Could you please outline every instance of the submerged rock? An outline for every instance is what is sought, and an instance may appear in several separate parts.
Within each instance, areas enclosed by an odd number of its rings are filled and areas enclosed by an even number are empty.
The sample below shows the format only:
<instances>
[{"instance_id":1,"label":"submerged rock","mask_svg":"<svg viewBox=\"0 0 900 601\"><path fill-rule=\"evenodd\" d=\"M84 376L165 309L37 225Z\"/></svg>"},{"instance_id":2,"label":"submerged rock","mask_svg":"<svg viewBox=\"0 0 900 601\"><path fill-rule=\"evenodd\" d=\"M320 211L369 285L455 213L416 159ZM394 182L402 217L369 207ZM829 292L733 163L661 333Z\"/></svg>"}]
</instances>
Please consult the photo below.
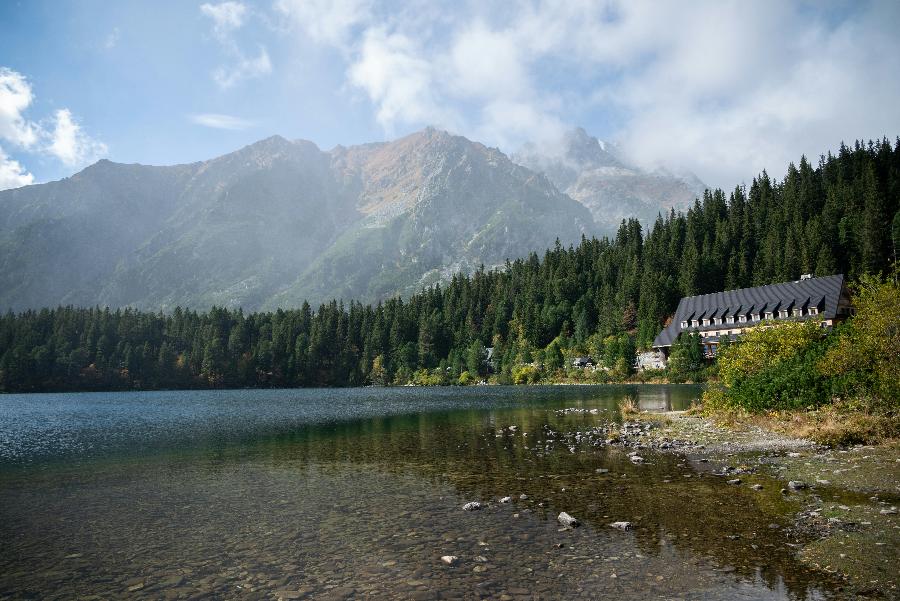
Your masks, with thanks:
<instances>
[{"instance_id":1,"label":"submerged rock","mask_svg":"<svg viewBox=\"0 0 900 601\"><path fill-rule=\"evenodd\" d=\"M633 523L626 521L618 521L610 524L610 527L621 530L626 531L633 529Z\"/></svg>"},{"instance_id":2,"label":"submerged rock","mask_svg":"<svg viewBox=\"0 0 900 601\"><path fill-rule=\"evenodd\" d=\"M458 557L453 555L446 555L441 557L441 560L446 564L450 566L455 566L458 562Z\"/></svg>"},{"instance_id":3,"label":"submerged rock","mask_svg":"<svg viewBox=\"0 0 900 601\"><path fill-rule=\"evenodd\" d=\"M473 511L482 509L482 503L475 501L467 503L462 507L463 510L468 511Z\"/></svg>"},{"instance_id":4,"label":"submerged rock","mask_svg":"<svg viewBox=\"0 0 900 601\"><path fill-rule=\"evenodd\" d=\"M499 501L501 503L510 503L512 499L510 496L504 496L506 497L502 497Z\"/></svg>"},{"instance_id":5,"label":"submerged rock","mask_svg":"<svg viewBox=\"0 0 900 601\"><path fill-rule=\"evenodd\" d=\"M565 512L561 512L558 516L558 521L563 525L567 527L579 527L580 523L577 519Z\"/></svg>"}]
</instances>

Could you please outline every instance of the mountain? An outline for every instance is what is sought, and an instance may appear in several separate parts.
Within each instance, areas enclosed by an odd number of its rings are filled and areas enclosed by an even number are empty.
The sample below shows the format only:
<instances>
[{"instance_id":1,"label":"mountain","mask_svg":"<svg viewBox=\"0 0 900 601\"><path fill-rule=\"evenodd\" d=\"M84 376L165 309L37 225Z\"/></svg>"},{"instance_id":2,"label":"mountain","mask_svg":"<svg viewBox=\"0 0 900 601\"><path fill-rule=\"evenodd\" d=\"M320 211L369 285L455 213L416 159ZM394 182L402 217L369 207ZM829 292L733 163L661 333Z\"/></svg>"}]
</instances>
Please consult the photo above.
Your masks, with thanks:
<instances>
[{"instance_id":1,"label":"mountain","mask_svg":"<svg viewBox=\"0 0 900 601\"><path fill-rule=\"evenodd\" d=\"M167 167L118 164L103 160L64 180L0 192L0 308L23 309L61 304L127 306L156 310L181 306L203 308L213 305L251 309L297 306L306 298L315 304L334 297L370 301L411 292L461 271L494 265L552 246L557 238L566 245L598 231L588 209L557 190L547 178L515 163L498 150L430 128L395 141L322 151L311 142L272 137L210 161Z\"/></svg>"},{"instance_id":2,"label":"mountain","mask_svg":"<svg viewBox=\"0 0 900 601\"><path fill-rule=\"evenodd\" d=\"M672 209L686 209L696 198L701 197L706 187L694 174L676 175L663 170L648 172L628 163L614 145L605 143L578 128L564 134L558 145L554 145L552 151L529 143L511 158L519 164L546 175L557 188L584 205L591 213L596 223L605 232L614 232L623 219L635 217L645 226L651 225L660 213L666 214Z\"/></svg>"}]
</instances>

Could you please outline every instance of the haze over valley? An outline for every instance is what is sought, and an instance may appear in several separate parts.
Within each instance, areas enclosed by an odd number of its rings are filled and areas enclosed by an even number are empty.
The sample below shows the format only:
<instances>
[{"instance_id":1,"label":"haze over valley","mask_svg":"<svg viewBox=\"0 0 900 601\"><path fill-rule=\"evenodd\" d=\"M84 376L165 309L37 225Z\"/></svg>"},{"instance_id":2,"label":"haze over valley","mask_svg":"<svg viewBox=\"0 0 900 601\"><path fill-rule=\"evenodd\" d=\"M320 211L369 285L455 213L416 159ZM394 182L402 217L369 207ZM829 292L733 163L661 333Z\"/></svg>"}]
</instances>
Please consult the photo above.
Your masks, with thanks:
<instances>
[{"instance_id":1,"label":"haze over valley","mask_svg":"<svg viewBox=\"0 0 900 601\"><path fill-rule=\"evenodd\" d=\"M564 247L587 237L614 234L621 221L634 216L647 225L660 213L685 209L705 188L697 178L645 172L631 165L581 129L572 130L546 155L533 143L511 159L497 149L431 127L390 142L321 150L312 142L273 136L220 157L197 163L164 167L120 164L104 159L63 180L0 192L0 305L14 310L69 304L170 310L176 307L206 308L215 305L249 310L299 306L305 299L315 304L334 298L372 302L409 293L483 266L491 268L554 246L557 238Z\"/></svg>"}]
</instances>

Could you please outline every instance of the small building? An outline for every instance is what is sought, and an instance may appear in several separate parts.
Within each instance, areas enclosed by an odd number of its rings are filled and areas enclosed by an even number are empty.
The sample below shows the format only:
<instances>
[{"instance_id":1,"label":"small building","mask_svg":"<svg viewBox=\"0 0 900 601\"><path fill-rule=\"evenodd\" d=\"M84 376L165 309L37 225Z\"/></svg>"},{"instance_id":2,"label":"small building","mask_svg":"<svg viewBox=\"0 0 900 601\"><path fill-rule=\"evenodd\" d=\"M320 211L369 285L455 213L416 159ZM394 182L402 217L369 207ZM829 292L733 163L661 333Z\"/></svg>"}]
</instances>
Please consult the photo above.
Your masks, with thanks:
<instances>
[{"instance_id":1,"label":"small building","mask_svg":"<svg viewBox=\"0 0 900 601\"><path fill-rule=\"evenodd\" d=\"M572 361L572 366L578 368L583 368L596 366L594 360L590 357L577 357Z\"/></svg>"},{"instance_id":2,"label":"small building","mask_svg":"<svg viewBox=\"0 0 900 601\"><path fill-rule=\"evenodd\" d=\"M485 355L483 361L485 367L489 373L494 373L496 370L496 366L494 354L494 347L485 347Z\"/></svg>"},{"instance_id":3,"label":"small building","mask_svg":"<svg viewBox=\"0 0 900 601\"><path fill-rule=\"evenodd\" d=\"M823 327L830 327L850 316L852 309L843 274L816 278L806 274L796 281L681 298L671 323L654 339L653 348L668 357L672 345L683 332L699 333L706 358L714 358L719 344L726 336L732 341L742 332L763 322L818 320Z\"/></svg>"},{"instance_id":4,"label":"small building","mask_svg":"<svg viewBox=\"0 0 900 601\"><path fill-rule=\"evenodd\" d=\"M635 368L640 371L651 369L664 369L666 366L666 357L664 353L657 350L649 351L640 352L636 354Z\"/></svg>"}]
</instances>

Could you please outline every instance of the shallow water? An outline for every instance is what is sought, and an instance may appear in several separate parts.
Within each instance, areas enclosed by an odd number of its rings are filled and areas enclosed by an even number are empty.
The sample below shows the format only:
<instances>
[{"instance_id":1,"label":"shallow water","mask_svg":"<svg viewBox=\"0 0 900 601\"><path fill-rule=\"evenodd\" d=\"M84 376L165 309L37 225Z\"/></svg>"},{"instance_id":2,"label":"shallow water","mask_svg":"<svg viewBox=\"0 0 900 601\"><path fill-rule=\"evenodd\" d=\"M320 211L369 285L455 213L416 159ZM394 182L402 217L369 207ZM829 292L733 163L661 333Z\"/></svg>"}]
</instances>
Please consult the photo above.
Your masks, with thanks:
<instances>
[{"instance_id":1,"label":"shallow water","mask_svg":"<svg viewBox=\"0 0 900 601\"><path fill-rule=\"evenodd\" d=\"M797 563L780 527L789 518L777 498L730 486L675 456L646 454L647 464L634 466L620 448L569 447L548 437L548 428L564 434L618 418L614 407L628 394L648 409L685 408L699 391L689 386L576 386L524 388L303 390L20 395L0 398L0 598L136 597L157 598L431 598L814 599L838 597L833 585ZM555 517L562 510L578 517L582 527L563 531ZM624 532L608 527L612 521L633 521L635 530ZM487 504L481 511L464 512L461 505L473 499ZM442 555L459 556L455 567L443 564ZM589 411L562 413L558 409L575 407Z\"/></svg>"}]
</instances>

